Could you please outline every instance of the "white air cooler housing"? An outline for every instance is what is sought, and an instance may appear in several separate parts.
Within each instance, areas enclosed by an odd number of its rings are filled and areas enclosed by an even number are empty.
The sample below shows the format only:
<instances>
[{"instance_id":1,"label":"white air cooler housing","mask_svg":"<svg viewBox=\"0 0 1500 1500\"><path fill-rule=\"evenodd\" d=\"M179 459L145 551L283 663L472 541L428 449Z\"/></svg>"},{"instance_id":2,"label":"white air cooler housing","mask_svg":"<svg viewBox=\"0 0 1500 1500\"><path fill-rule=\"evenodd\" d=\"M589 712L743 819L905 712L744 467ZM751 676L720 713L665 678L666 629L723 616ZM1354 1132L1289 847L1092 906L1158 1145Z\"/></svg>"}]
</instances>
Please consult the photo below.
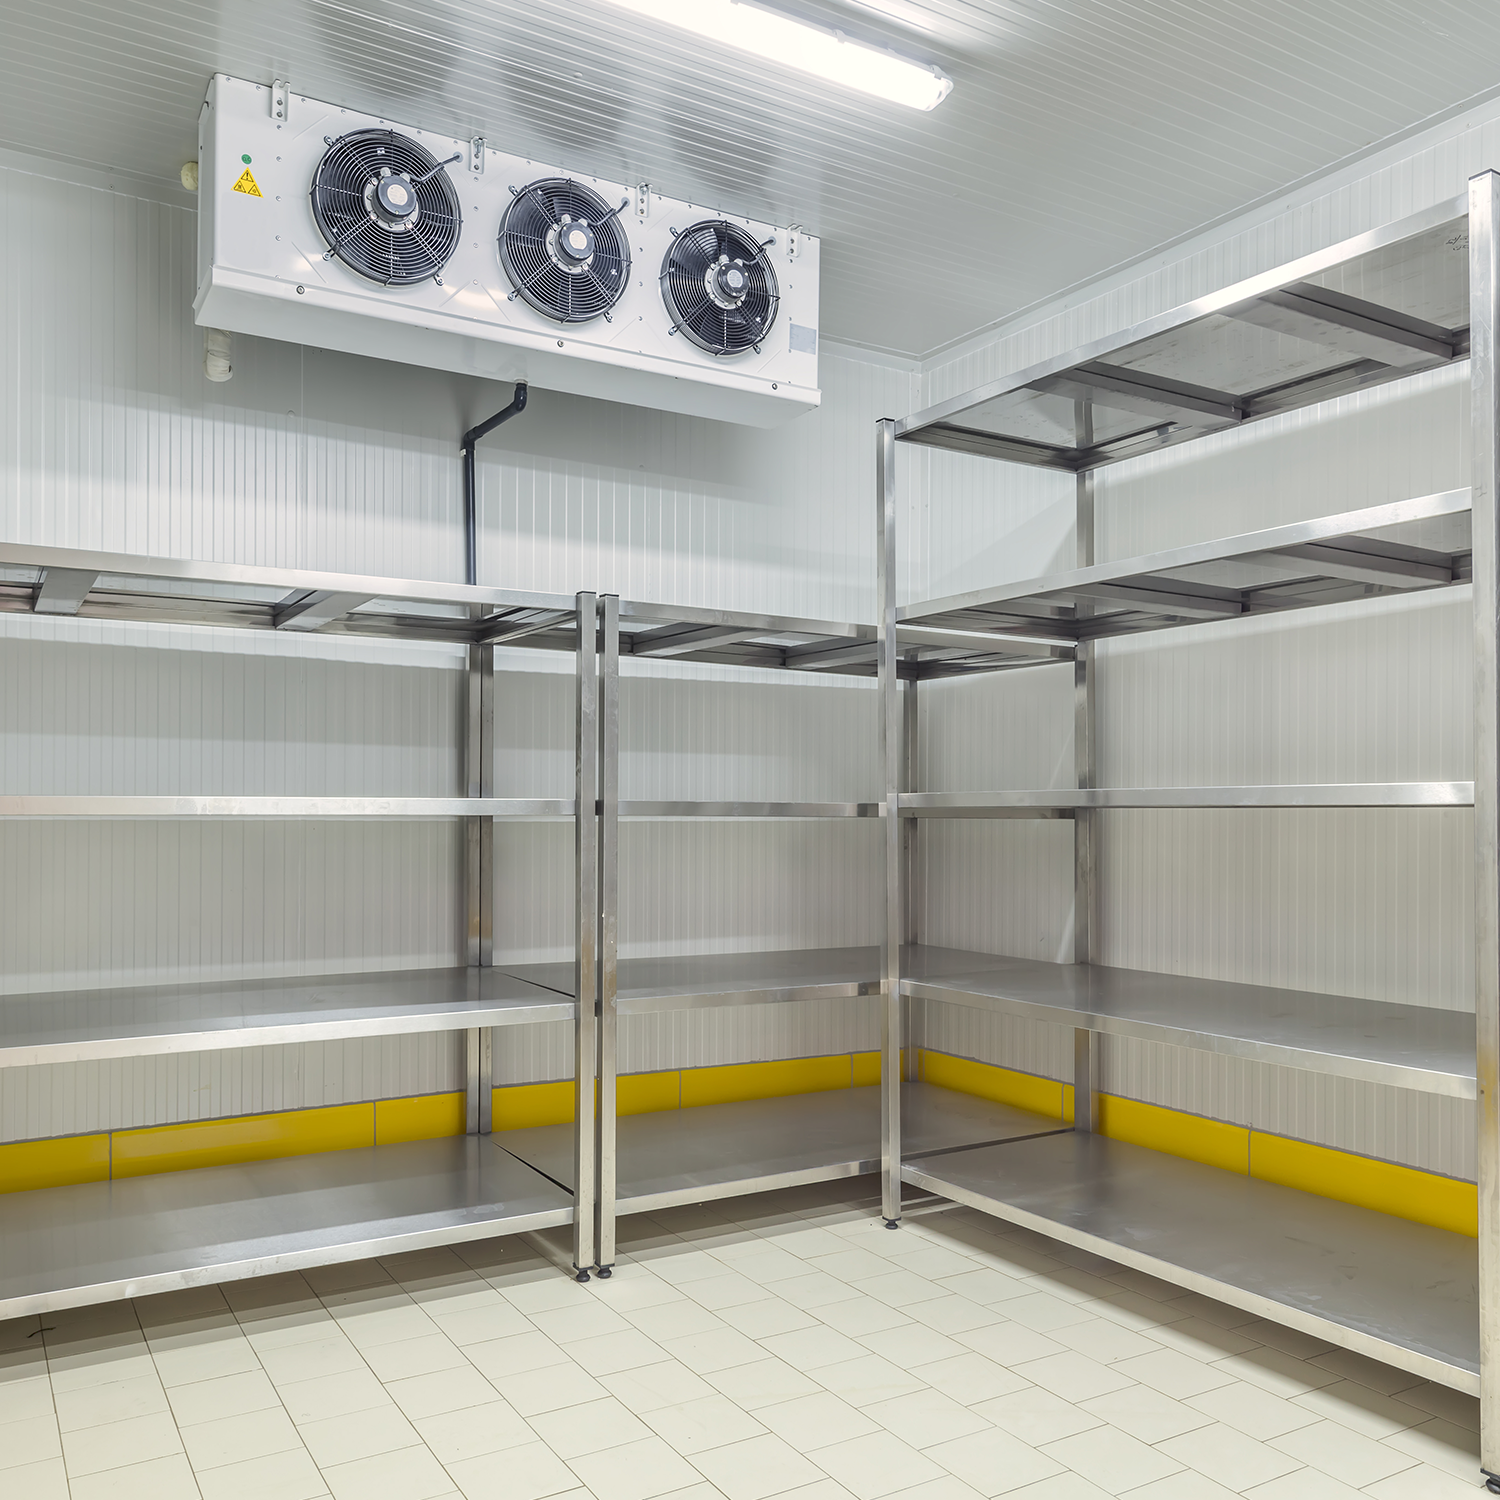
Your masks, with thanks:
<instances>
[{"instance_id":1,"label":"white air cooler housing","mask_svg":"<svg viewBox=\"0 0 1500 1500\"><path fill-rule=\"evenodd\" d=\"M197 324L206 326L649 407L763 427L776 426L819 405L817 350L819 242L813 237L649 193L645 217L638 215L636 190L404 125L218 74L210 82L200 121ZM457 247L436 281L386 288L332 258L312 212L309 190L329 139L372 127L392 128L418 142L439 161L459 153L449 172L464 218ZM606 318L580 323L557 323L515 296L497 253L499 227L515 189L540 179L572 176L614 204L631 199L619 220L628 232L632 260L630 284ZM672 330L658 279L675 230L722 218L763 242L778 283L780 309L759 350L717 357ZM242 182L247 169L259 197Z\"/></svg>"}]
</instances>

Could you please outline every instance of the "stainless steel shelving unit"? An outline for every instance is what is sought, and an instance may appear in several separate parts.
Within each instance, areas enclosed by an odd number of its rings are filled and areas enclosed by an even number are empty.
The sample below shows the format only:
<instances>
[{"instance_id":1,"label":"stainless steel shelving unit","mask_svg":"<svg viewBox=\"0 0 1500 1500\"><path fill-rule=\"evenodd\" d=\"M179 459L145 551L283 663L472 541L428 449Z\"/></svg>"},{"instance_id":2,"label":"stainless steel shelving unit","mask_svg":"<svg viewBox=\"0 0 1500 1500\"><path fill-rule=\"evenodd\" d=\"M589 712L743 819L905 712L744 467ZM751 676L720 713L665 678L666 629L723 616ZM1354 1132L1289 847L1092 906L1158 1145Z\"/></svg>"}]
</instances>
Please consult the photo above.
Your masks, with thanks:
<instances>
[{"instance_id":1,"label":"stainless steel shelving unit","mask_svg":"<svg viewBox=\"0 0 1500 1500\"><path fill-rule=\"evenodd\" d=\"M879 423L877 452L885 805L883 1196L887 1221L900 1222L902 1184L918 1186L1482 1397L1484 1472L1500 1474L1500 876L1497 872L1497 552L1494 496L1500 460L1495 364L1500 176L1486 172L1459 198L1263 274L904 419ZM1110 808L1340 808L1473 808L1477 870L1477 1028L1468 1013L1114 969L1096 963L1097 816ZM1093 647L1098 640L1473 582L1477 701L1475 782L1161 788L1097 785ZM1480 1238L1450 1234L1099 1136L1099 1036L1129 1036L1479 1102ZM1469 358L1474 428L1473 486L1113 562L1095 561L1093 475L1105 465ZM902 633L916 627L1046 641L1074 649L1075 788L928 794L917 789L916 681ZM1067 817L1074 825L1075 944L1072 964L1050 964L989 956L968 972L919 975L910 970L917 829L927 817ZM1072 571L897 607L896 444L922 444L1076 474L1077 560ZM955 1004L1048 1021L1074 1030L1074 1127L939 1156L915 1150L896 1076L903 1043L920 1045L920 1008L910 1002Z\"/></svg>"},{"instance_id":2,"label":"stainless steel shelving unit","mask_svg":"<svg viewBox=\"0 0 1500 1500\"><path fill-rule=\"evenodd\" d=\"M116 819L464 819L467 967L133 987L0 998L0 1067L435 1031L464 1034L467 1135L7 1195L0 1233L0 1317L496 1234L573 1224L577 1267L593 1265L594 936L592 881L596 878L597 600L381 578L223 565L4 544L0 546L0 609L45 615L447 643L466 651L463 797L115 796L0 796L0 817ZM493 828L497 818L573 819L577 830L580 911L575 985L585 1004L515 979L492 966ZM572 800L494 797L495 648L521 642L576 654L578 781ZM519 1161L490 1130L493 1045L502 1028L545 1020L572 1020L577 1040L579 1121L574 1154L586 1168L567 1189Z\"/></svg>"},{"instance_id":3,"label":"stainless steel shelving unit","mask_svg":"<svg viewBox=\"0 0 1500 1500\"><path fill-rule=\"evenodd\" d=\"M620 1016L873 995L879 993L879 950L868 948L755 952L618 960L618 826L621 819L858 819L884 816L879 802L638 801L618 798L620 658L673 657L788 670L872 676L881 645L874 627L720 611L709 622L705 612L635 604L601 599L600 771L598 1224L595 1247L602 1275L614 1262L619 1215L875 1171L879 1162L879 1090L873 1086L621 1117L616 1107L617 1032ZM966 630L912 626L900 632L909 670L949 675L1072 659L1072 645L1038 640L1002 641ZM935 1151L1038 1132L1037 1120L1021 1111L998 1111L913 1084L908 1090L908 1110L922 1150ZM507 1146L546 1175L571 1185L565 1126L516 1133ZM570 997L576 994L567 965L521 965L507 969L516 978ZM914 972L936 974L982 961L982 956L926 949L909 957Z\"/></svg>"}]
</instances>

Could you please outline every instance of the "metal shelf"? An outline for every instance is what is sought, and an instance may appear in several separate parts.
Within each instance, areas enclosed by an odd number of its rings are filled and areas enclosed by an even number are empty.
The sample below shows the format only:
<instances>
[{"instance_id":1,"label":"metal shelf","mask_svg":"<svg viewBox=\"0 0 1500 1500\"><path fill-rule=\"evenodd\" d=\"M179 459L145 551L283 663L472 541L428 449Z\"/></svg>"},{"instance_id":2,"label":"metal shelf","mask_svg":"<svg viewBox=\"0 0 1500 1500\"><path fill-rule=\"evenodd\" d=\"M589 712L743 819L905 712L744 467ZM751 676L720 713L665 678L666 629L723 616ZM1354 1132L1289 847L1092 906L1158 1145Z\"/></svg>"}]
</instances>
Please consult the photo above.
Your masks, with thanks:
<instances>
[{"instance_id":1,"label":"metal shelf","mask_svg":"<svg viewBox=\"0 0 1500 1500\"><path fill-rule=\"evenodd\" d=\"M1060 638L1075 642L1328 605L1383 595L1405 594L1467 581L1471 577L1470 491L1462 489L1288 525L908 605L898 610L898 618L970 631Z\"/></svg>"},{"instance_id":2,"label":"metal shelf","mask_svg":"<svg viewBox=\"0 0 1500 1500\"><path fill-rule=\"evenodd\" d=\"M290 978L67 991L0 997L0 1067L8 1067L521 1024L574 1018L574 1001L491 968L465 967Z\"/></svg>"},{"instance_id":3,"label":"metal shelf","mask_svg":"<svg viewBox=\"0 0 1500 1500\"><path fill-rule=\"evenodd\" d=\"M616 1213L629 1214L877 1172L881 1163L880 1087L870 1086L623 1116L617 1121ZM902 1084L904 1136L913 1152L946 1152L990 1142L1015 1140L1064 1128L1048 1117L918 1083ZM506 1148L550 1178L570 1185L574 1172L571 1129L562 1125L506 1133Z\"/></svg>"},{"instance_id":4,"label":"metal shelf","mask_svg":"<svg viewBox=\"0 0 1500 1500\"><path fill-rule=\"evenodd\" d=\"M1461 1391L1479 1393L1477 1243L1470 1238L1101 1137L1072 1131L1036 1139L904 1163L903 1181Z\"/></svg>"},{"instance_id":5,"label":"metal shelf","mask_svg":"<svg viewBox=\"0 0 1500 1500\"><path fill-rule=\"evenodd\" d=\"M685 955L618 960L616 971L615 1008L619 1015L761 1004L791 1003L879 994L881 987L879 948L863 947ZM988 954L930 946L903 949L903 972L918 977L972 972L996 961ZM572 963L507 965L505 972L536 986L572 997L576 979Z\"/></svg>"},{"instance_id":6,"label":"metal shelf","mask_svg":"<svg viewBox=\"0 0 1500 1500\"><path fill-rule=\"evenodd\" d=\"M568 1224L574 1219L572 1197L498 1146L503 1137L462 1136L7 1194L0 1246L0 1319Z\"/></svg>"},{"instance_id":7,"label":"metal shelf","mask_svg":"<svg viewBox=\"0 0 1500 1500\"><path fill-rule=\"evenodd\" d=\"M343 819L364 821L398 819L427 820L469 817L524 819L573 818L575 804L570 800L473 797L209 796L150 795L142 796L61 795L57 796L0 796L0 818L155 819Z\"/></svg>"},{"instance_id":8,"label":"metal shelf","mask_svg":"<svg viewBox=\"0 0 1500 1500\"><path fill-rule=\"evenodd\" d=\"M894 424L895 439L1074 472L1091 469L1452 363L1467 356L1469 322L1468 199L1465 195L1262 273L1022 371L944 401Z\"/></svg>"},{"instance_id":9,"label":"metal shelf","mask_svg":"<svg viewBox=\"0 0 1500 1500\"><path fill-rule=\"evenodd\" d=\"M1069 817L1074 811L1095 809L1288 808L1362 808L1473 807L1475 786L1472 781L1441 782L1349 783L1339 784L1080 789L1064 788L1019 791L900 793L900 815L919 818Z\"/></svg>"},{"instance_id":10,"label":"metal shelf","mask_svg":"<svg viewBox=\"0 0 1500 1500\"><path fill-rule=\"evenodd\" d=\"M902 993L910 998L945 1002L1057 1024L1464 1099L1476 1098L1475 1022L1470 1012L1093 965L1061 964L996 957L971 973L903 980Z\"/></svg>"},{"instance_id":11,"label":"metal shelf","mask_svg":"<svg viewBox=\"0 0 1500 1500\"><path fill-rule=\"evenodd\" d=\"M618 816L623 819L659 820L676 819L718 819L722 820L767 819L878 818L884 811L880 802L737 802L649 801L629 800L618 803Z\"/></svg>"}]
</instances>

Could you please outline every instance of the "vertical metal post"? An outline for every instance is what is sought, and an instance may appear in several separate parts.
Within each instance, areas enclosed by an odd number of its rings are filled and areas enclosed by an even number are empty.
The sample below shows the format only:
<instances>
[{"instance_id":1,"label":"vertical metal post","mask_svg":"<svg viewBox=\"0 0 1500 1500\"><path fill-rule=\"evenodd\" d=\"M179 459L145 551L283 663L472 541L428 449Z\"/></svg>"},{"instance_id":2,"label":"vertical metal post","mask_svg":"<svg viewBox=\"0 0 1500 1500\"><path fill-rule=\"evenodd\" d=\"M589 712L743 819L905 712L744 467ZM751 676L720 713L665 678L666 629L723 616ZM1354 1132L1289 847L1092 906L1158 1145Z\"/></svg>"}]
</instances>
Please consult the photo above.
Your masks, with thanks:
<instances>
[{"instance_id":1,"label":"vertical metal post","mask_svg":"<svg viewBox=\"0 0 1500 1500\"><path fill-rule=\"evenodd\" d=\"M465 678L466 708L464 753L466 797L492 798L495 790L494 713L494 646L473 644L468 648ZM489 817L465 818L466 956L477 989L481 970L493 964L494 820ZM491 1130L493 1074L491 1028L470 1028L465 1035L466 1133L487 1135Z\"/></svg>"},{"instance_id":2,"label":"vertical metal post","mask_svg":"<svg viewBox=\"0 0 1500 1500\"><path fill-rule=\"evenodd\" d=\"M597 600L592 592L577 595L575 854L576 894L575 923L575 990L577 1005L575 1028L575 1096L574 1267L577 1279L585 1282L595 1261L597 986L598 873L598 711Z\"/></svg>"},{"instance_id":3,"label":"vertical metal post","mask_svg":"<svg viewBox=\"0 0 1500 1500\"><path fill-rule=\"evenodd\" d=\"M1078 809L1074 817L1074 963L1085 964L1093 962L1097 916L1097 811ZM1095 711L1095 649L1093 643L1080 641L1076 649L1074 667L1074 748L1076 783L1079 788L1092 788L1098 783ZM1081 1027L1074 1030L1074 1130L1097 1132L1099 1121L1098 1091L1101 1048L1099 1034ZM1076 563L1081 569L1095 562L1095 500L1093 471L1082 471L1076 478L1075 509ZM1093 442L1093 419L1091 402L1075 401L1075 431L1078 447L1088 449Z\"/></svg>"},{"instance_id":4,"label":"vertical metal post","mask_svg":"<svg viewBox=\"0 0 1500 1500\"><path fill-rule=\"evenodd\" d=\"M903 943L911 948L919 942L922 895L919 836L921 824L919 818L902 818ZM920 791L919 703L917 678L911 677L902 686L902 750L901 791ZM922 1051L925 1046L928 1002L910 998L905 1005L905 1077L912 1082L920 1079L922 1068Z\"/></svg>"},{"instance_id":5,"label":"vertical metal post","mask_svg":"<svg viewBox=\"0 0 1500 1500\"><path fill-rule=\"evenodd\" d=\"M879 617L878 680L881 699L881 750L883 773L884 900L881 949L882 1010L881 1153L882 1213L888 1227L896 1228L901 1216L901 1042L902 1038L901 951L904 923L902 896L902 839L899 799L903 729L899 685L896 627L895 507L896 489L894 421L883 418L877 425L877 491L878 537L877 597Z\"/></svg>"},{"instance_id":6,"label":"vertical metal post","mask_svg":"<svg viewBox=\"0 0 1500 1500\"><path fill-rule=\"evenodd\" d=\"M609 595L601 597L599 803L599 1093L597 1147L598 1198L595 1254L600 1276L609 1277L615 1256L617 1017L619 732L619 598Z\"/></svg>"},{"instance_id":7,"label":"vertical metal post","mask_svg":"<svg viewBox=\"0 0 1500 1500\"><path fill-rule=\"evenodd\" d=\"M1488 1476L1500 1476L1500 867L1500 799L1497 727L1500 723L1500 530L1497 526L1497 485L1500 481L1500 398L1496 365L1500 318L1500 176L1491 170L1471 178L1469 203L1471 414L1473 444L1472 503L1475 708L1474 781L1475 911L1475 990L1477 1041L1477 1142L1481 1432L1479 1465Z\"/></svg>"}]
</instances>

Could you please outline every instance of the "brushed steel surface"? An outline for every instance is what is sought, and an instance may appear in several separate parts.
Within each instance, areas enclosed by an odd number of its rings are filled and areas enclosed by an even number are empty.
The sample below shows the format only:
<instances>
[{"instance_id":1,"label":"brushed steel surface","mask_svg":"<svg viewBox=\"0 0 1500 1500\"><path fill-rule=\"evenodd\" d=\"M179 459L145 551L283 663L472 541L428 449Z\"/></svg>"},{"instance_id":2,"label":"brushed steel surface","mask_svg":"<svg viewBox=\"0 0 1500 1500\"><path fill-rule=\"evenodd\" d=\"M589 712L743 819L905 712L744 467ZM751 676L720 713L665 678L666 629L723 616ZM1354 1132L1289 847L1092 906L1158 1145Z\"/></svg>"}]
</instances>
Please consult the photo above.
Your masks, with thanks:
<instances>
[{"instance_id":1,"label":"brushed steel surface","mask_svg":"<svg viewBox=\"0 0 1500 1500\"><path fill-rule=\"evenodd\" d=\"M1476 1243L1470 1238L1091 1134L1071 1132L906 1163L902 1175L907 1182L1438 1382L1475 1394L1478 1388Z\"/></svg>"},{"instance_id":2,"label":"brushed steel surface","mask_svg":"<svg viewBox=\"0 0 1500 1500\"><path fill-rule=\"evenodd\" d=\"M1455 304L1438 312L1442 324L1423 327L1433 338L1424 354L1403 337L1418 309L1399 307L1401 285L1390 287L1392 306L1359 300L1357 309L1369 325L1397 335L1402 352L1373 358L1369 344L1343 322L1300 314L1275 293L1303 286L1348 264L1384 256L1394 247L1411 245L1414 255L1440 261L1446 239L1468 212L1465 198L1455 198L1314 252L924 409L894 424L897 439L1067 469L1096 467L1449 362L1467 352L1464 325L1467 309ZM1256 324L1257 305L1268 299L1278 321L1297 317L1299 336L1278 339ZM1074 403L1081 398L1092 409L1089 446L1081 446L1073 421ZM1334 291L1339 303L1356 303Z\"/></svg>"},{"instance_id":3,"label":"brushed steel surface","mask_svg":"<svg viewBox=\"0 0 1500 1500\"><path fill-rule=\"evenodd\" d=\"M437 819L467 817L502 818L572 818L574 803L568 800L477 797L400 797L190 796L168 795L118 796L0 796L0 818L166 819L199 818Z\"/></svg>"},{"instance_id":4,"label":"brushed steel surface","mask_svg":"<svg viewBox=\"0 0 1500 1500\"><path fill-rule=\"evenodd\" d=\"M624 959L618 962L617 1008L620 1014L794 1002L880 993L880 952L876 946L848 948L704 954ZM986 954L928 946L914 946L903 950L904 973L920 978L938 974L970 972L994 961ZM570 996L575 992L571 965L564 963L506 965L504 971L533 985Z\"/></svg>"},{"instance_id":5,"label":"brushed steel surface","mask_svg":"<svg viewBox=\"0 0 1500 1500\"><path fill-rule=\"evenodd\" d=\"M693 818L724 819L762 818L781 819L814 818L876 818L883 815L883 804L872 802L848 802L650 801L633 800L618 802L618 817L637 819Z\"/></svg>"},{"instance_id":6,"label":"brushed steel surface","mask_svg":"<svg viewBox=\"0 0 1500 1500\"><path fill-rule=\"evenodd\" d=\"M1008 630L1017 634L1104 637L1265 611L1324 605L1383 591L1405 592L1462 581L1471 544L1468 527L1469 489L1456 489L1168 549L1159 552L908 604L901 608L899 618L971 631Z\"/></svg>"},{"instance_id":7,"label":"brushed steel surface","mask_svg":"<svg viewBox=\"0 0 1500 1500\"><path fill-rule=\"evenodd\" d=\"M574 1001L494 969L449 968L336 975L316 978L266 979L38 993L0 999L0 1067L8 1067L414 1033L572 1019Z\"/></svg>"},{"instance_id":8,"label":"brushed steel surface","mask_svg":"<svg viewBox=\"0 0 1500 1500\"><path fill-rule=\"evenodd\" d=\"M482 1137L462 1136L14 1193L5 1197L0 1252L0 1317L7 1318L565 1224L573 1218L571 1198L562 1190Z\"/></svg>"},{"instance_id":9,"label":"brushed steel surface","mask_svg":"<svg viewBox=\"0 0 1500 1500\"><path fill-rule=\"evenodd\" d=\"M1474 771L1477 791L1474 819L1474 914L1476 1043L1478 1063L1477 1159L1479 1218L1481 1413L1480 1465L1491 1474L1500 1474L1500 786L1500 532L1496 512L1500 467L1500 379L1496 366L1500 323L1500 175L1486 171L1471 179L1469 229L1470 288L1473 349L1470 366L1471 385L1473 532Z\"/></svg>"},{"instance_id":10,"label":"brushed steel surface","mask_svg":"<svg viewBox=\"0 0 1500 1500\"><path fill-rule=\"evenodd\" d=\"M995 958L972 974L907 981L902 988L908 996L1002 1010L1039 1020L1439 1094L1475 1098L1474 1022L1469 1012L1117 968Z\"/></svg>"},{"instance_id":11,"label":"brushed steel surface","mask_svg":"<svg viewBox=\"0 0 1500 1500\"><path fill-rule=\"evenodd\" d=\"M881 1164L881 1089L873 1085L624 1116L617 1121L617 1213L624 1214L878 1172ZM993 1102L918 1083L902 1083L903 1141L913 1153L932 1153L1066 1129L1059 1121ZM504 1132L494 1138L523 1161L563 1185L571 1185L571 1128L563 1125Z\"/></svg>"},{"instance_id":12,"label":"brushed steel surface","mask_svg":"<svg viewBox=\"0 0 1500 1500\"><path fill-rule=\"evenodd\" d=\"M1012 816L1031 811L1122 808L1449 807L1473 806L1475 784L1469 780L1436 782L1348 783L1309 785L1213 786L1015 790L902 794L899 807L903 817Z\"/></svg>"}]
</instances>

